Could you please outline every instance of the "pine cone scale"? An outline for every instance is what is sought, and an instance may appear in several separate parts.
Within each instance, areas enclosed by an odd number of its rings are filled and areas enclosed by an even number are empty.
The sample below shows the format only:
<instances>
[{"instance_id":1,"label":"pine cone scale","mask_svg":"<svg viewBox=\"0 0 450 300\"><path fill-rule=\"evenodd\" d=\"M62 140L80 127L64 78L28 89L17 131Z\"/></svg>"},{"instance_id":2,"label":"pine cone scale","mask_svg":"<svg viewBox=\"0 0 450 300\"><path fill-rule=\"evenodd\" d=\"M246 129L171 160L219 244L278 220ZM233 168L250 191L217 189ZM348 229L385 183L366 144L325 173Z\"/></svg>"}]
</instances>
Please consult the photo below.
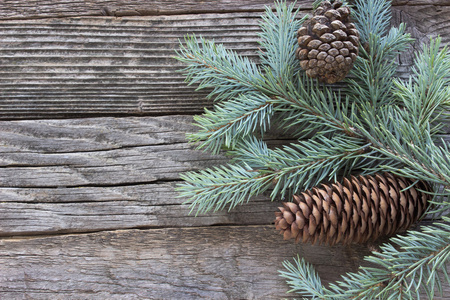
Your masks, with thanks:
<instances>
[{"instance_id":1,"label":"pine cone scale","mask_svg":"<svg viewBox=\"0 0 450 300\"><path fill-rule=\"evenodd\" d=\"M351 177L343 180L343 184L337 183L327 185L323 184L320 188L316 187L294 196L293 202L285 203L276 214L275 226L283 235L286 240L292 238L298 241L317 243L327 243L331 245L338 243L348 244L354 242L364 243L370 240L374 240L381 236L389 236L407 229L422 216L427 207L429 196L424 191L430 191L430 187L425 183L420 181L416 183L408 179L387 173L382 175Z\"/></svg>"}]
</instances>

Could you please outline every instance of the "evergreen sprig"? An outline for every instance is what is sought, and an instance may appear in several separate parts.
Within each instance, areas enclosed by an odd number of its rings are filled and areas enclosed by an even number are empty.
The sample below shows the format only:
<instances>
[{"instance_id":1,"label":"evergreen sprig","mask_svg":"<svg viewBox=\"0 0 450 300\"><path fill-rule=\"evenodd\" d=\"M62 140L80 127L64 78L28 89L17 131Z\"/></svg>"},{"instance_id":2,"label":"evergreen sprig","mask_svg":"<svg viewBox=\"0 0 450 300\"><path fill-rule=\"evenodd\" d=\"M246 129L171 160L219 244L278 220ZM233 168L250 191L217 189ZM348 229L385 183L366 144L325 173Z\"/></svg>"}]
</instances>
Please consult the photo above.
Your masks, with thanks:
<instances>
[{"instance_id":1,"label":"evergreen sprig","mask_svg":"<svg viewBox=\"0 0 450 300\"><path fill-rule=\"evenodd\" d=\"M263 15L260 24L261 32L258 34L261 39L260 44L262 48L259 53L261 64L266 72L273 72L274 77L278 78L280 83L286 83L291 81L293 75L298 72L299 67L299 63L294 54L297 47L297 40L292 38L292 33L296 31L305 20L306 16L297 20L295 17L299 12L299 7L296 11L294 8L295 2L288 6L284 5L276 5L274 12L270 7L266 7L265 15Z\"/></svg>"},{"instance_id":2,"label":"evergreen sprig","mask_svg":"<svg viewBox=\"0 0 450 300\"><path fill-rule=\"evenodd\" d=\"M239 55L234 51L226 49L222 44L218 44L200 37L198 40L195 35L185 37L184 44L180 44L180 48L177 52L177 59L188 65L185 69L181 70L186 75L186 81L190 84L198 84L197 90L208 88L213 88L209 95L210 98L215 97L216 100L229 99L246 92L252 92L258 90L261 79L260 71L256 63L251 61L247 58Z\"/></svg>"},{"instance_id":3,"label":"evergreen sprig","mask_svg":"<svg viewBox=\"0 0 450 300\"><path fill-rule=\"evenodd\" d=\"M290 262L286 261L283 263L283 267L287 270L285 271L279 271L281 276L287 279L287 283L292 289L287 292L295 292L303 296L309 297L313 299L325 299L326 295L320 278L313 266L304 259L298 256L294 260L294 264Z\"/></svg>"},{"instance_id":4,"label":"evergreen sprig","mask_svg":"<svg viewBox=\"0 0 450 300\"><path fill-rule=\"evenodd\" d=\"M385 36L389 27L390 22L392 17L391 9L391 0L356 0L354 6L356 9L356 13L353 13L352 16L355 21L361 36L360 37L362 44L369 42L371 36Z\"/></svg>"},{"instance_id":5,"label":"evergreen sprig","mask_svg":"<svg viewBox=\"0 0 450 300\"><path fill-rule=\"evenodd\" d=\"M397 66L396 59L399 53L403 52L413 40L410 35L405 33L405 25L401 24L398 28L392 28L387 35L379 35L375 33L370 33L365 46L360 48L361 53L350 73L350 77L346 80L348 83L347 94L351 95L351 100L362 105L371 105L365 109L376 110L385 105L389 105L394 100L392 94L393 81L392 80L396 72Z\"/></svg>"},{"instance_id":6,"label":"evergreen sprig","mask_svg":"<svg viewBox=\"0 0 450 300\"><path fill-rule=\"evenodd\" d=\"M306 189L310 188L325 180L330 181L335 181L339 174L334 171L338 170L347 174L357 166L365 164L366 160L360 155L368 145L361 143L360 139L340 135L336 135L331 138L324 137L319 141L313 140L305 141L300 144L293 144L272 150L268 148L265 143L254 138L243 142L237 150L231 152L237 162L248 164L253 170L257 170L262 174L268 175L273 183L273 189L270 196L273 200L280 196L289 199L295 193L299 191L299 187Z\"/></svg>"},{"instance_id":7,"label":"evergreen sprig","mask_svg":"<svg viewBox=\"0 0 450 300\"><path fill-rule=\"evenodd\" d=\"M360 55L343 87L330 87L306 76L295 57L296 33L307 17L297 17L300 9L294 9L295 5L276 1L274 10L267 8L261 22L259 62L254 62L209 40L188 36L180 47L177 58L188 66L184 70L188 84L198 84L198 89L213 88L209 96L216 101L214 108L195 118L199 131L188 135L188 139L202 149L215 153L225 151L233 158L229 164L182 174L183 183L177 187L181 197L187 198L193 212L202 213L224 209L231 209L268 190L272 199L290 199L292 194L349 174L371 174L387 171L412 179L425 181L433 185L433 209L430 213L450 211L450 147L442 138L443 122L449 121L450 95L450 53L447 47L441 47L441 38L433 39L417 53L410 77L406 79L397 78L398 55L412 43L410 35L405 32L405 24L389 28L391 19L390 0L355 0L353 17L361 37ZM449 258L450 225L437 223L417 231L411 231L404 237L393 238L390 243L381 247L381 251L365 259L376 267L362 267L360 272L347 274L342 281L325 288L311 265L303 259L283 263L286 270L280 272L295 293L316 299L417 299L421 290L431 298L435 291L439 292L444 281L449 282L446 268ZM280 147L269 147L263 139L272 124L287 131L295 141ZM314 6L320 5L321 0L315 0Z\"/></svg>"},{"instance_id":8,"label":"evergreen sprig","mask_svg":"<svg viewBox=\"0 0 450 300\"><path fill-rule=\"evenodd\" d=\"M323 287L319 277L311 265L298 257L292 263L288 261L284 262L285 271L280 271L280 275L285 278L291 288L290 292L296 292L304 296L310 296L314 299L325 299L330 300L343 299L419 299L424 292L431 300L436 291L442 295L442 283L450 284L450 280L447 268L449 264L450 250L450 225L445 223L437 223L432 226L423 226L420 231L411 231L404 236L392 238L390 243L381 246L380 251L364 259L373 265L369 267L360 267L360 271L356 273L349 273L343 276L343 280L331 285L327 288ZM443 221L450 222L449 218L443 217Z\"/></svg>"},{"instance_id":9,"label":"evergreen sprig","mask_svg":"<svg viewBox=\"0 0 450 300\"><path fill-rule=\"evenodd\" d=\"M260 194L269 188L271 177L267 176L261 175L244 164L229 164L229 165L211 168L197 172L188 172L181 175L181 178L186 182L180 189L180 196L189 198L192 204L192 209L197 207L197 213L203 213L213 210L215 211L223 209L228 206L231 209L238 205L246 202L253 196Z\"/></svg>"},{"instance_id":10,"label":"evergreen sprig","mask_svg":"<svg viewBox=\"0 0 450 300\"><path fill-rule=\"evenodd\" d=\"M252 93L241 94L231 100L222 102L216 105L214 111L210 111L206 109L204 115L193 117L197 124L201 129L199 131L187 135L188 140L192 142L201 142L199 149L203 148L210 151L215 154L219 152L223 146L233 149L238 142L256 131L263 135L270 125L270 119L274 112L272 100L265 95L259 95Z\"/></svg>"}]
</instances>

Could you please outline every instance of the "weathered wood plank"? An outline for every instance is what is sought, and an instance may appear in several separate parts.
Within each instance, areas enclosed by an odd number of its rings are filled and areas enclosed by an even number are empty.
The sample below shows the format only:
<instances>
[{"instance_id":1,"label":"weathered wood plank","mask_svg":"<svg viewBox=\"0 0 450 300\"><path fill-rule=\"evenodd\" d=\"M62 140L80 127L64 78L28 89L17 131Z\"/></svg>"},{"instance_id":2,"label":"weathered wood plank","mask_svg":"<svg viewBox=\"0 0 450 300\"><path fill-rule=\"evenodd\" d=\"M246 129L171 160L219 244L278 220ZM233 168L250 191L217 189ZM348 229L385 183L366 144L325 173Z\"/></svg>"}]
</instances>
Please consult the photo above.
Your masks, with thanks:
<instances>
[{"instance_id":1,"label":"weathered wood plank","mask_svg":"<svg viewBox=\"0 0 450 300\"><path fill-rule=\"evenodd\" d=\"M187 87L182 74L175 72L183 66L173 58L179 41L185 34L192 33L204 36L257 60L258 37L260 13L228 13L175 16L160 16L133 18L72 18L16 21L0 21L0 119L7 119L123 115L188 114L200 113L205 106L209 108L213 102L206 100L207 91L195 91L195 87ZM432 36L441 35L445 43L450 42L449 18L450 6L428 6L402 6L394 8L395 23L402 21L407 22L414 36L421 42ZM405 76L408 72L413 52L408 52L401 61L400 75Z\"/></svg>"},{"instance_id":2,"label":"weathered wood plank","mask_svg":"<svg viewBox=\"0 0 450 300\"><path fill-rule=\"evenodd\" d=\"M1 154L0 161L0 187L48 187L107 186L149 183L160 181L175 180L179 179L179 173L223 162L225 157L211 155L197 150L186 142L184 136L192 127L190 117L171 117L118 119L110 118L106 119L70 120L52 120L13 122L4 121L0 123Z\"/></svg>"},{"instance_id":3,"label":"weathered wood plank","mask_svg":"<svg viewBox=\"0 0 450 300\"><path fill-rule=\"evenodd\" d=\"M5 299L182 299L276 299L286 298L289 288L277 272L285 260L291 260L299 254L315 266L325 284L337 280L347 272L356 271L364 256L370 254L367 247L358 245L346 246L314 246L283 241L281 236L275 232L272 226L223 226L202 228L171 228L144 230L130 230L85 234L24 238L0 239L0 298ZM449 286L444 286L445 296L450 294Z\"/></svg>"},{"instance_id":4,"label":"weathered wood plank","mask_svg":"<svg viewBox=\"0 0 450 300\"><path fill-rule=\"evenodd\" d=\"M195 217L189 214L190 208L182 202L188 199L177 198L175 187L179 180L179 173L225 162L225 158L194 150L192 145L186 144L185 133L195 131L191 116L167 116L161 117L105 118L57 120L0 121L0 217L0 236L46 234L69 232L88 232L104 230L135 228L197 226L228 224L270 224L280 203L270 202L268 195L262 195L229 212L210 213ZM283 143L283 140L268 140L269 144Z\"/></svg>"},{"instance_id":5,"label":"weathered wood plank","mask_svg":"<svg viewBox=\"0 0 450 300\"><path fill-rule=\"evenodd\" d=\"M186 133L197 130L193 123L193 116L178 115L176 116L146 117L77 119L55 120L5 121L0 121L0 150L2 154L8 152L12 155L22 152L27 153L54 154L116 150L124 149L128 147L151 146L186 143ZM7 166L6 156L2 156L0 165Z\"/></svg>"},{"instance_id":6,"label":"weathered wood plank","mask_svg":"<svg viewBox=\"0 0 450 300\"><path fill-rule=\"evenodd\" d=\"M252 199L246 204L237 207L231 211L212 212L195 216L195 212L191 215L189 206L183 203L186 199L178 198L175 189L175 183L155 183L153 184L139 184L127 186L62 188L57 189L41 188L0 188L0 236L9 236L85 232L134 228L185 227L232 224L241 225L270 224L275 218L274 213L280 204L269 200L268 196L262 195Z\"/></svg>"},{"instance_id":7,"label":"weathered wood plank","mask_svg":"<svg viewBox=\"0 0 450 300\"><path fill-rule=\"evenodd\" d=\"M450 1L446 0L393 0L392 3L393 6L405 6L403 5L412 6L432 5L437 6L448 6L450 5Z\"/></svg>"},{"instance_id":8,"label":"weathered wood plank","mask_svg":"<svg viewBox=\"0 0 450 300\"><path fill-rule=\"evenodd\" d=\"M157 113L155 114L196 113L212 103L205 99L207 91L196 92L193 87L187 87L181 74L176 72L183 66L173 58L180 39L189 32L215 39L233 49L238 49L240 53L254 56L257 45L259 13L240 13L236 14L218 14L115 19L107 18L60 19L23 21L0 21L0 113L1 118L45 117L75 115L136 114Z\"/></svg>"},{"instance_id":9,"label":"weathered wood plank","mask_svg":"<svg viewBox=\"0 0 450 300\"><path fill-rule=\"evenodd\" d=\"M191 214L189 206L182 203L187 199L177 198L176 183L156 183L152 184L140 184L125 186L61 188L54 189L44 188L0 188L0 236L31 235L82 232L135 228L176 227L186 227L230 224L241 225L270 224L274 219L274 213L280 204L269 200L268 196L262 195L252 199L246 204L237 207L231 211L224 211L199 215Z\"/></svg>"},{"instance_id":10,"label":"weathered wood plank","mask_svg":"<svg viewBox=\"0 0 450 300\"><path fill-rule=\"evenodd\" d=\"M204 1L199 0L191 1L169 0L152 0L151 2L143 0L93 0L89 1L35 0L24 1L16 0L10 0L5 2L0 2L0 19L22 19L60 17L97 16L114 16L118 17L125 16L166 15L192 14L197 13L220 12L243 12L256 11L260 12L264 10L266 5L272 7L275 1L265 0L234 1L232 0ZM312 2L309 0L300 0L296 3L306 9L312 9Z\"/></svg>"},{"instance_id":11,"label":"weathered wood plank","mask_svg":"<svg viewBox=\"0 0 450 300\"><path fill-rule=\"evenodd\" d=\"M91 16L117 16L115 17L127 16L167 15L218 12L236 12L263 11L266 5L273 6L273 1L264 0L236 1L229 0L209 1L205 2L200 0L193 1L161 0L154 0L150 2L143 0L94 0L90 1L36 0L21 1L19 0L9 0L0 2L0 19L20 19L43 18ZM394 0L392 5L396 6L401 5L408 5L412 6L423 5L432 5L441 6L450 5L449 0ZM298 0L297 3L302 9L312 9L312 0Z\"/></svg>"},{"instance_id":12,"label":"weathered wood plank","mask_svg":"<svg viewBox=\"0 0 450 300\"><path fill-rule=\"evenodd\" d=\"M440 35L444 44L450 45L450 0L446 0L448 6L436 6L432 5L420 6L414 6L410 5L406 6L396 7L392 9L394 23L398 24L403 23L407 24L407 30L416 41L400 58L401 68L400 66L400 71L405 74L409 73L409 67L413 62L416 52L421 50L424 43L428 43L431 38L435 38Z\"/></svg>"},{"instance_id":13,"label":"weathered wood plank","mask_svg":"<svg viewBox=\"0 0 450 300\"><path fill-rule=\"evenodd\" d=\"M369 253L364 246L341 247L324 247L296 244L282 239L271 226L223 226L204 228L170 228L146 230L132 230L60 236L2 239L0 250L0 299L47 299L56 297L63 299L124 299L204 299L281 299L289 289L277 272L284 260L291 259L299 253L316 266L325 282L338 279L340 274L356 269L362 256Z\"/></svg>"},{"instance_id":14,"label":"weathered wood plank","mask_svg":"<svg viewBox=\"0 0 450 300\"><path fill-rule=\"evenodd\" d=\"M199 226L225 224L268 224L272 222L277 205L264 196L251 200L251 204L240 207L229 213L221 212L197 216L189 215L189 206L181 204L187 199L178 198L174 188L179 179L179 173L225 162L224 156L214 156L194 150L194 146L186 143L185 134L195 130L191 116L167 116L161 117L107 118L57 120L0 121L0 217L0 236L65 232L90 232L108 229L139 228L170 226Z\"/></svg>"},{"instance_id":15,"label":"weathered wood plank","mask_svg":"<svg viewBox=\"0 0 450 300\"><path fill-rule=\"evenodd\" d=\"M161 117L107 118L57 120L0 121L0 217L0 236L47 234L70 232L90 232L104 230L135 228L197 226L228 224L270 224L280 203L270 202L268 195L262 195L229 212L225 211L196 216L189 215L190 209L174 189L180 178L178 173L223 163L227 160L222 156L213 156L193 149L193 145L187 145L184 133L195 131L191 116L167 116ZM268 140L271 145L281 144L284 140Z\"/></svg>"}]
</instances>

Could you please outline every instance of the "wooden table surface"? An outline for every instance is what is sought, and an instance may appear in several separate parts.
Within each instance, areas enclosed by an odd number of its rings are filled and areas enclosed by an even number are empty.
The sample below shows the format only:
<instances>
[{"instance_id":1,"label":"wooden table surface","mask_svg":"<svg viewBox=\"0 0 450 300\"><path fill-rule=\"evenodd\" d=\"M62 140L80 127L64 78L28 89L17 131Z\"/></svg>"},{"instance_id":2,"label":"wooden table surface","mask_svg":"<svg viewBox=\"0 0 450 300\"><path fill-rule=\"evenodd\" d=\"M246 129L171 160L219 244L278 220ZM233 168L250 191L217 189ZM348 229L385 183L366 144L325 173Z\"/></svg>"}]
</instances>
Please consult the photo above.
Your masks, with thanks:
<instances>
[{"instance_id":1,"label":"wooden table surface","mask_svg":"<svg viewBox=\"0 0 450 300\"><path fill-rule=\"evenodd\" d=\"M260 16L270 1L131 0L2 0L0 4L0 299L281 299L289 288L278 274L282 262L299 254L315 265L325 282L336 280L343 273L356 270L369 250L366 246L334 247L302 245L283 240L273 227L274 213L279 203L269 201L268 196L260 196L233 210L194 216L175 191L180 172L196 170L225 162L226 158L194 150L185 140L185 133L195 131L191 118L213 104L205 98L209 91L196 91L195 87L187 86L181 73L177 72L183 66L173 58L181 38L189 32L209 38L256 60ZM444 43L450 43L450 0L395 0L393 4L394 23L407 22L408 30L417 40L414 48L401 57L400 75L408 76L413 50L430 37L442 36ZM299 0L303 13L310 12L312 1ZM283 143L282 139L274 137L272 143Z\"/></svg>"}]
</instances>

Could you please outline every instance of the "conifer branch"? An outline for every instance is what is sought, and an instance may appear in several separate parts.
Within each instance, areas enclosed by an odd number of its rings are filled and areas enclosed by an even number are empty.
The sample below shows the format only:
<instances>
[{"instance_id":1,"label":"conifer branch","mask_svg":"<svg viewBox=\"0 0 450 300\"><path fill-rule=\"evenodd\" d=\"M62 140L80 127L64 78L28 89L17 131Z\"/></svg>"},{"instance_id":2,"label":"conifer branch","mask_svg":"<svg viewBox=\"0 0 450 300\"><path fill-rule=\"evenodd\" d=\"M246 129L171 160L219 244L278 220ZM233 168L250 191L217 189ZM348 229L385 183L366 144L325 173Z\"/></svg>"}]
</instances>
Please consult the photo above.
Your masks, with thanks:
<instances>
[{"instance_id":1,"label":"conifer branch","mask_svg":"<svg viewBox=\"0 0 450 300\"><path fill-rule=\"evenodd\" d=\"M420 299L420 292L424 290L431 299L435 292L435 288L442 295L440 271L444 275L446 283L450 284L447 268L450 254L450 225L443 223L437 223L432 226L425 226L421 228L421 232L411 231L405 236L391 239L391 243L380 247L380 252L376 252L365 259L374 266L368 267L361 267L359 273L352 273L342 276L343 280L331 285L328 289L323 287L313 267L305 261L297 258L294 265L286 260L283 264L286 270L280 272L283 277L287 278L291 288L290 292L295 292L305 296L310 296L315 299ZM448 222L449 218L443 218Z\"/></svg>"},{"instance_id":2,"label":"conifer branch","mask_svg":"<svg viewBox=\"0 0 450 300\"><path fill-rule=\"evenodd\" d=\"M261 87L259 85L262 79L258 66L247 58L239 55L234 51L225 49L222 44L218 44L200 37L198 40L195 35L185 37L185 45L181 44L179 49L175 58L188 65L181 71L185 72L186 80L190 84L199 83L197 90L207 88L213 88L208 97L210 98L214 96L216 100L220 100L232 98L242 93L258 91Z\"/></svg>"},{"instance_id":3,"label":"conifer branch","mask_svg":"<svg viewBox=\"0 0 450 300\"><path fill-rule=\"evenodd\" d=\"M214 112L205 109L205 113L201 116L195 116L196 125L202 129L194 133L187 135L188 140L192 142L201 142L198 148L208 150L214 154L218 153L222 146L233 149L237 143L245 137L258 130L262 136L270 125L270 119L274 111L272 100L264 95L252 94L241 94L234 99L216 104Z\"/></svg>"},{"instance_id":4,"label":"conifer branch","mask_svg":"<svg viewBox=\"0 0 450 300\"><path fill-rule=\"evenodd\" d=\"M277 105L277 111L282 113L279 119L279 125L288 129L295 129L294 133L299 139L307 137L313 133L318 134L325 134L329 132L341 132L351 137L356 137L360 135L350 126L346 116L352 116L356 108L353 103L351 104L348 97L342 98L339 92L336 92L325 86L320 86L316 80L308 78L305 74L301 74L298 78L286 85L286 89L280 90L272 89L273 93L277 96L272 102ZM268 82L271 81L269 76Z\"/></svg>"},{"instance_id":5,"label":"conifer branch","mask_svg":"<svg viewBox=\"0 0 450 300\"><path fill-rule=\"evenodd\" d=\"M259 52L261 63L266 72L273 72L273 76L281 82L288 83L292 77L299 69L299 63L295 56L295 51L297 47L297 41L292 38L296 33L298 29L305 20L306 16L300 19L296 19L300 8L294 10L295 3L288 5L281 5L280 1L275 1L275 13L270 7L266 7L265 15L262 16L262 22L260 22L261 33L259 35L261 39L260 44L263 50Z\"/></svg>"},{"instance_id":6,"label":"conifer branch","mask_svg":"<svg viewBox=\"0 0 450 300\"><path fill-rule=\"evenodd\" d=\"M265 173L270 173L274 184L271 197L273 199L280 195L283 200L285 198L290 199L292 195L302 189L307 189L318 184L324 180L331 181L335 181L338 176L346 175L351 170L368 162L364 159L361 159L361 153L365 151L366 145L360 139L347 137L340 135L335 135L331 139L323 137L320 141L311 140L277 149L268 149L265 143L256 139L250 139L242 142L238 148L230 153L234 158L235 161L247 163L251 167Z\"/></svg>"},{"instance_id":7,"label":"conifer branch","mask_svg":"<svg viewBox=\"0 0 450 300\"><path fill-rule=\"evenodd\" d=\"M446 119L446 112L450 105L450 76L448 72L450 68L450 53L447 46L441 47L441 38L439 37L435 40L430 40L429 45L424 45L423 50L420 54L416 54L414 65L412 69L413 74L408 81L402 81L398 79L393 80L394 86L394 93L401 101L408 113L412 123L418 123L422 127L427 127L429 123L433 125L431 130L433 134L439 133L443 125L442 124Z\"/></svg>"},{"instance_id":8,"label":"conifer branch","mask_svg":"<svg viewBox=\"0 0 450 300\"><path fill-rule=\"evenodd\" d=\"M441 125L435 125L433 129L430 125L441 115L448 104L450 97L450 79L446 72L450 66L450 53L446 47L440 50L440 38L426 46L425 44L423 51L416 57L414 73L406 83L395 79L394 95L398 97L402 107L392 106L379 111L377 116L372 110L363 110L360 119L356 120L353 124L365 138L371 142L372 148L387 157L402 164L402 168L385 165L380 168L410 178L415 178L443 185L450 190L450 169L446 167L450 161L450 154L445 143L441 146L435 145L437 129Z\"/></svg>"},{"instance_id":9,"label":"conifer branch","mask_svg":"<svg viewBox=\"0 0 450 300\"><path fill-rule=\"evenodd\" d=\"M391 243L380 247L380 252L374 252L374 255L366 258L367 261L377 266L375 267L362 267L360 272L343 276L344 282L338 282L339 286L333 283L327 291L330 295L339 294L338 299L389 299L393 298L402 299L420 299L420 293L423 288L430 299L435 293L435 287L439 288L438 293L442 294L438 271L443 273L449 285L450 281L447 272L448 258L450 254L450 225L443 223L437 223L433 226L423 226L420 232L410 232L405 236L391 239ZM448 222L449 218L443 218Z\"/></svg>"},{"instance_id":10,"label":"conifer branch","mask_svg":"<svg viewBox=\"0 0 450 300\"><path fill-rule=\"evenodd\" d=\"M385 36L392 17L391 10L391 0L356 0L354 6L358 12L351 14L361 35L361 40L362 44L369 42L371 36Z\"/></svg>"},{"instance_id":11,"label":"conifer branch","mask_svg":"<svg viewBox=\"0 0 450 300\"><path fill-rule=\"evenodd\" d=\"M189 136L191 142L199 142L201 147L216 153L225 145L234 159L232 164L183 174L184 183L178 187L181 197L187 197L193 211L197 208L197 213L234 207L272 187L271 198L284 197L298 191L355 171L369 174L387 170L401 176L443 186L441 195L450 196L450 148L444 141L442 146L435 145L442 127L441 122L450 118L446 111L450 106L450 54L447 47L440 49L440 39L431 42L416 58L412 76L406 81L393 78L397 69L396 58L412 42L403 25L387 30L391 17L389 0L355 0L356 11L354 15L363 45L360 49L361 56L355 64L344 95L306 77L295 57L295 32L305 18L296 21L294 5L287 6L284 2L276 2L275 12L268 8L261 24L261 67L213 42L189 37L181 48L178 59L188 64L186 79L192 83L200 83L199 88L214 88L209 96L223 101L215 105L214 109L195 119L201 130ZM443 272L445 279L449 283L446 267L450 256L450 226L437 223L435 227L423 227L422 232L410 231L407 236L391 240L391 244L383 246L381 252L366 259L377 267L361 268L360 272L348 274L342 281L325 290L311 265L298 258L295 264L285 262L286 271L281 272L295 292L318 299L413 299L423 288L429 296L440 290L442 279L437 271ZM296 138L309 138L281 148L270 149L264 141L255 137L254 132L262 136L277 113L280 119L278 123L294 132ZM437 190L431 202L439 206L437 210L450 209L450 202L445 198L439 198ZM317 0L314 6L323 1Z\"/></svg>"},{"instance_id":12,"label":"conifer branch","mask_svg":"<svg viewBox=\"0 0 450 300\"><path fill-rule=\"evenodd\" d=\"M237 148L229 153L235 158L233 164L195 172L190 172L180 175L184 182L177 187L181 197L187 197L192 211L194 210L198 213L204 213L212 210L216 211L223 209L227 206L231 209L238 205L248 202L249 198L261 194L269 188L273 189L270 195L273 200L278 197L290 199L291 195L301 189L308 188L316 185L324 180L335 181L339 171L341 173L348 174L352 169L371 164L373 160L366 160L360 155L368 145L361 144L361 140L336 135L331 139L316 141L306 141L301 144L293 144L282 149L269 149L266 143L253 137L240 142Z\"/></svg>"},{"instance_id":13,"label":"conifer branch","mask_svg":"<svg viewBox=\"0 0 450 300\"><path fill-rule=\"evenodd\" d=\"M311 297L313 299L318 299L325 300L327 299L320 279L313 266L307 262L306 262L304 258L297 257L294 261L294 264L288 261L283 262L283 267L288 271L279 271L280 275L281 276L287 279L287 283L292 288L287 293L295 292L303 296Z\"/></svg>"},{"instance_id":14,"label":"conifer branch","mask_svg":"<svg viewBox=\"0 0 450 300\"><path fill-rule=\"evenodd\" d=\"M186 203L190 203L191 213L196 207L196 213L202 213L221 210L228 206L230 210L239 204L245 203L253 196L260 194L269 188L274 174L260 174L260 172L253 170L245 164L230 164L225 166L216 167L195 172L188 172L180 175L184 182L176 188L180 192L179 196L190 199Z\"/></svg>"},{"instance_id":15,"label":"conifer branch","mask_svg":"<svg viewBox=\"0 0 450 300\"><path fill-rule=\"evenodd\" d=\"M401 24L398 28L391 28L388 34L385 36L378 35L371 33L365 46L360 48L360 54L353 68L350 72L351 77L346 80L349 83L347 87L347 94L351 96L351 100L363 106L361 109L377 111L379 107L391 104L393 100L392 93L393 82L392 81L397 69L397 63L396 59L399 53L403 52L410 44L413 40L410 35L405 33L405 25Z\"/></svg>"}]
</instances>

